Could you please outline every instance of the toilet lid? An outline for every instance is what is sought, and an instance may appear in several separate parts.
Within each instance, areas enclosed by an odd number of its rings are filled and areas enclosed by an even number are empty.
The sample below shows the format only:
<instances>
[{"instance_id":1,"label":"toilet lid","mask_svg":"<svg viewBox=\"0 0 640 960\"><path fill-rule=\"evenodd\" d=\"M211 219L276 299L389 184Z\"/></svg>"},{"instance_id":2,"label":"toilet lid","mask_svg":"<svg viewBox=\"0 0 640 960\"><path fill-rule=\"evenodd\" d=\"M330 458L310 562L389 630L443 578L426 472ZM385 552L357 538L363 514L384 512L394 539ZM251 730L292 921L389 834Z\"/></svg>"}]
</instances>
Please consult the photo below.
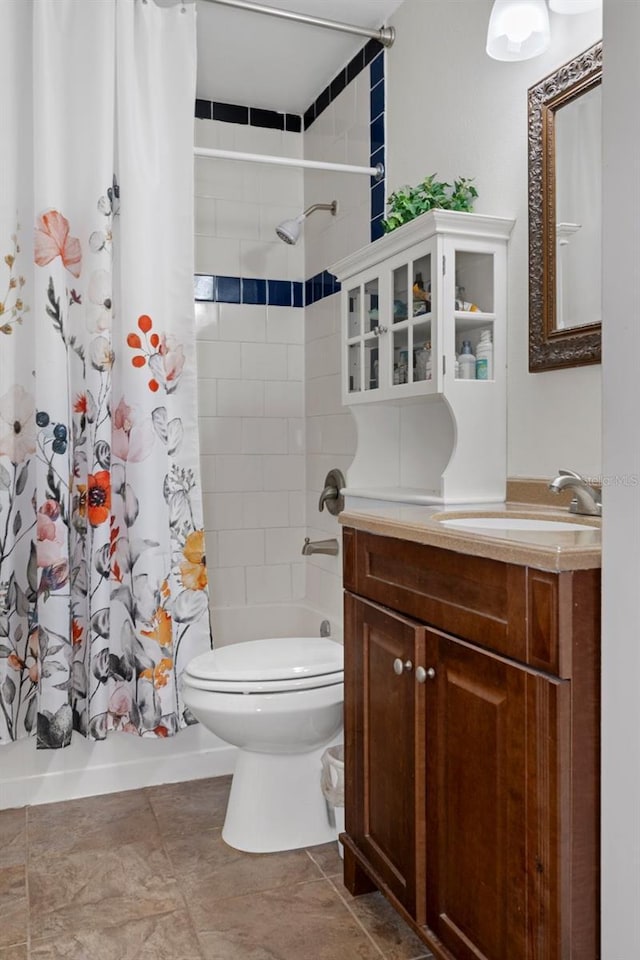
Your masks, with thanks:
<instances>
[{"instance_id":1,"label":"toilet lid","mask_svg":"<svg viewBox=\"0 0 640 960\"><path fill-rule=\"evenodd\" d=\"M231 644L199 655L188 664L186 671L191 677L209 681L261 682L289 680L305 681L310 678L343 673L343 647L332 639L315 637L309 638L297 637L293 638L270 638ZM336 677L332 682L336 682L341 678Z\"/></svg>"}]
</instances>

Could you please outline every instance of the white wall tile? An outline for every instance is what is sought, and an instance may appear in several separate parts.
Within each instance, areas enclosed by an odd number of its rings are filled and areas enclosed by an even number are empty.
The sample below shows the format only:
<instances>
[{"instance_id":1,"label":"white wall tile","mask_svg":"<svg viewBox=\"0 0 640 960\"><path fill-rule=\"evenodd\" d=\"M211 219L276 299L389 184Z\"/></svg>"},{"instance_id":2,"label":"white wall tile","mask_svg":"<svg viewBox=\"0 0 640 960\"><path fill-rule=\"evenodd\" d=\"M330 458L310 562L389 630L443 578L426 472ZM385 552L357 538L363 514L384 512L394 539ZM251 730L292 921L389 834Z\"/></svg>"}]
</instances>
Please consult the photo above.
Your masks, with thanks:
<instances>
[{"instance_id":1,"label":"white wall tile","mask_svg":"<svg viewBox=\"0 0 640 960\"><path fill-rule=\"evenodd\" d=\"M265 415L276 417L298 417L304 414L304 387L303 382L291 381L289 382L265 382L264 389Z\"/></svg>"},{"instance_id":2,"label":"white wall tile","mask_svg":"<svg viewBox=\"0 0 640 960\"><path fill-rule=\"evenodd\" d=\"M244 567L218 567L210 571L210 588L211 602L213 606L243 606L246 602L246 580ZM216 639L214 634L214 644Z\"/></svg>"},{"instance_id":3,"label":"white wall tile","mask_svg":"<svg viewBox=\"0 0 640 960\"><path fill-rule=\"evenodd\" d=\"M195 273L229 276L241 276L241 246L240 241L227 238L200 236L195 236Z\"/></svg>"},{"instance_id":4,"label":"white wall tile","mask_svg":"<svg viewBox=\"0 0 640 960\"><path fill-rule=\"evenodd\" d=\"M289 516L288 521L291 526L303 527L305 524L306 511L305 506L305 495L303 491L293 491L288 493L288 500Z\"/></svg>"},{"instance_id":5,"label":"white wall tile","mask_svg":"<svg viewBox=\"0 0 640 960\"><path fill-rule=\"evenodd\" d=\"M264 342L266 337L266 307L261 305L243 304L220 304L219 337L223 340L238 342Z\"/></svg>"},{"instance_id":6,"label":"white wall tile","mask_svg":"<svg viewBox=\"0 0 640 960\"><path fill-rule=\"evenodd\" d=\"M277 239L274 232L273 241L241 240L239 253L240 271L241 276L271 279L300 279L299 277L291 276L289 272L289 260L287 252L288 246Z\"/></svg>"},{"instance_id":7,"label":"white wall tile","mask_svg":"<svg viewBox=\"0 0 640 960\"><path fill-rule=\"evenodd\" d=\"M205 543L206 551L207 569L209 571L217 565L217 558L218 554L217 545L217 532L209 530L205 528Z\"/></svg>"},{"instance_id":8,"label":"white wall tile","mask_svg":"<svg viewBox=\"0 0 640 960\"><path fill-rule=\"evenodd\" d=\"M305 349L303 345L294 344L287 347L287 379L294 381L300 381L304 379L305 371Z\"/></svg>"},{"instance_id":9,"label":"white wall tile","mask_svg":"<svg viewBox=\"0 0 640 960\"><path fill-rule=\"evenodd\" d=\"M298 214L302 211L304 204L302 171L295 168L264 164L260 166L258 173L261 206L265 207L273 203L275 198L282 204L296 209Z\"/></svg>"},{"instance_id":10,"label":"white wall tile","mask_svg":"<svg viewBox=\"0 0 640 960\"><path fill-rule=\"evenodd\" d=\"M292 596L292 600L301 600L305 598L306 594L306 567L304 563L291 564L291 574Z\"/></svg>"},{"instance_id":11,"label":"white wall tile","mask_svg":"<svg viewBox=\"0 0 640 960\"><path fill-rule=\"evenodd\" d=\"M291 522L290 513L290 494L286 492L253 492L243 494L243 527L257 529L275 527L288 527ZM303 494L299 494L304 498Z\"/></svg>"},{"instance_id":12,"label":"white wall tile","mask_svg":"<svg viewBox=\"0 0 640 960\"><path fill-rule=\"evenodd\" d=\"M217 408L217 381L214 379L209 379L199 378L197 383L198 405L199 416L215 416Z\"/></svg>"},{"instance_id":13,"label":"white wall tile","mask_svg":"<svg viewBox=\"0 0 640 960\"><path fill-rule=\"evenodd\" d=\"M205 340L212 341L217 340L219 336L219 304L211 302L195 302L196 335L197 341Z\"/></svg>"},{"instance_id":14,"label":"white wall tile","mask_svg":"<svg viewBox=\"0 0 640 960\"><path fill-rule=\"evenodd\" d=\"M195 204L194 227L196 235L216 237L216 200L209 197L201 197L196 198Z\"/></svg>"},{"instance_id":15,"label":"white wall tile","mask_svg":"<svg viewBox=\"0 0 640 960\"><path fill-rule=\"evenodd\" d=\"M248 199L244 193L245 178L241 163L233 160L196 158L195 175L195 188L196 202L202 197L225 199Z\"/></svg>"},{"instance_id":16,"label":"white wall tile","mask_svg":"<svg viewBox=\"0 0 640 960\"><path fill-rule=\"evenodd\" d=\"M219 340L210 342L206 341L199 342L197 350L198 375L205 378L218 378L233 379L241 377L241 349L239 344L225 342Z\"/></svg>"},{"instance_id":17,"label":"white wall tile","mask_svg":"<svg viewBox=\"0 0 640 960\"><path fill-rule=\"evenodd\" d=\"M222 416L257 417L266 414L270 416L281 414L273 412L273 403L267 411L265 408L265 386L261 381L218 380L217 405L218 414Z\"/></svg>"},{"instance_id":18,"label":"white wall tile","mask_svg":"<svg viewBox=\"0 0 640 960\"><path fill-rule=\"evenodd\" d=\"M246 568L247 598L249 603L263 603L287 601L291 599L291 570L288 564L272 566L250 566Z\"/></svg>"},{"instance_id":19,"label":"white wall tile","mask_svg":"<svg viewBox=\"0 0 640 960\"><path fill-rule=\"evenodd\" d=\"M289 452L288 433L288 423L287 419L269 418L245 418L242 422L241 436L242 452L258 454L284 454Z\"/></svg>"},{"instance_id":20,"label":"white wall tile","mask_svg":"<svg viewBox=\"0 0 640 960\"><path fill-rule=\"evenodd\" d=\"M214 455L219 452L216 450L215 439L216 430L215 423L216 417L199 417L199 430L200 452L201 456Z\"/></svg>"},{"instance_id":21,"label":"white wall tile","mask_svg":"<svg viewBox=\"0 0 640 960\"><path fill-rule=\"evenodd\" d=\"M267 306L267 341L275 343L304 344L304 309L291 307Z\"/></svg>"},{"instance_id":22,"label":"white wall tile","mask_svg":"<svg viewBox=\"0 0 640 960\"><path fill-rule=\"evenodd\" d=\"M339 334L340 328L339 297L328 297L309 306L305 307L305 341L308 347L312 341L334 334Z\"/></svg>"},{"instance_id":23,"label":"white wall tile","mask_svg":"<svg viewBox=\"0 0 640 960\"><path fill-rule=\"evenodd\" d=\"M290 418L288 421L288 452L291 454L305 454L305 441L306 427L304 418Z\"/></svg>"},{"instance_id":24,"label":"white wall tile","mask_svg":"<svg viewBox=\"0 0 640 960\"><path fill-rule=\"evenodd\" d=\"M216 236L224 238L233 238L239 240L259 239L260 233L260 223L259 210L255 204L234 200L216 200Z\"/></svg>"},{"instance_id":25,"label":"white wall tile","mask_svg":"<svg viewBox=\"0 0 640 960\"><path fill-rule=\"evenodd\" d=\"M200 437L200 470L201 484L203 492L214 492L216 488L215 483L215 456L203 454L202 449L202 434Z\"/></svg>"},{"instance_id":26,"label":"white wall tile","mask_svg":"<svg viewBox=\"0 0 640 960\"><path fill-rule=\"evenodd\" d=\"M219 531L218 536L218 565L226 567L241 566L247 567L252 564L263 565L265 555L263 530L231 530L229 531Z\"/></svg>"},{"instance_id":27,"label":"white wall tile","mask_svg":"<svg viewBox=\"0 0 640 960\"><path fill-rule=\"evenodd\" d=\"M243 494L234 492L226 493L208 493L203 496L203 508L206 528L218 531L243 528Z\"/></svg>"},{"instance_id":28,"label":"white wall tile","mask_svg":"<svg viewBox=\"0 0 640 960\"><path fill-rule=\"evenodd\" d=\"M313 562L309 562L306 568L307 575L306 580L306 597L311 606L319 610L333 622L340 625L342 621L343 594L341 577L330 573L322 569ZM310 561L314 558L307 558Z\"/></svg>"},{"instance_id":29,"label":"white wall tile","mask_svg":"<svg viewBox=\"0 0 640 960\"><path fill-rule=\"evenodd\" d=\"M336 414L342 412L340 389L340 375L336 373L335 375L319 377L308 381L306 385L306 410L308 416L316 416Z\"/></svg>"},{"instance_id":30,"label":"white wall tile","mask_svg":"<svg viewBox=\"0 0 640 960\"><path fill-rule=\"evenodd\" d=\"M287 346L283 344L251 343L242 343L241 348L241 361L242 379L247 380L269 380L278 381L287 379Z\"/></svg>"},{"instance_id":31,"label":"white wall tile","mask_svg":"<svg viewBox=\"0 0 640 960\"><path fill-rule=\"evenodd\" d=\"M287 456L263 456L264 490L280 490L284 491L304 489L305 465L305 458L301 456L285 455Z\"/></svg>"},{"instance_id":32,"label":"white wall tile","mask_svg":"<svg viewBox=\"0 0 640 960\"><path fill-rule=\"evenodd\" d=\"M308 416L306 422L306 452L308 456L311 453L320 453L322 449L322 431L323 417L317 416Z\"/></svg>"},{"instance_id":33,"label":"white wall tile","mask_svg":"<svg viewBox=\"0 0 640 960\"><path fill-rule=\"evenodd\" d=\"M315 340L309 344L306 353L306 375L308 379L334 374L340 371L341 356L340 352L341 342L338 333Z\"/></svg>"},{"instance_id":34,"label":"white wall tile","mask_svg":"<svg viewBox=\"0 0 640 960\"><path fill-rule=\"evenodd\" d=\"M322 418L322 437L320 453L326 454L349 455L355 454L357 442L357 434L355 421L348 409L344 414L330 415Z\"/></svg>"},{"instance_id":35,"label":"white wall tile","mask_svg":"<svg viewBox=\"0 0 640 960\"><path fill-rule=\"evenodd\" d=\"M304 527L289 527L285 528L267 529L265 533L266 564L273 564L294 562L299 560L304 542L305 532Z\"/></svg>"},{"instance_id":36,"label":"white wall tile","mask_svg":"<svg viewBox=\"0 0 640 960\"><path fill-rule=\"evenodd\" d=\"M226 418L220 417L212 417L207 425L207 453L222 454L241 454L242 450L242 439L237 418L231 417Z\"/></svg>"},{"instance_id":37,"label":"white wall tile","mask_svg":"<svg viewBox=\"0 0 640 960\"><path fill-rule=\"evenodd\" d=\"M216 474L216 489L221 492L244 491L259 491L263 489L263 460L260 456L242 455L221 455L216 458L215 470Z\"/></svg>"}]
</instances>

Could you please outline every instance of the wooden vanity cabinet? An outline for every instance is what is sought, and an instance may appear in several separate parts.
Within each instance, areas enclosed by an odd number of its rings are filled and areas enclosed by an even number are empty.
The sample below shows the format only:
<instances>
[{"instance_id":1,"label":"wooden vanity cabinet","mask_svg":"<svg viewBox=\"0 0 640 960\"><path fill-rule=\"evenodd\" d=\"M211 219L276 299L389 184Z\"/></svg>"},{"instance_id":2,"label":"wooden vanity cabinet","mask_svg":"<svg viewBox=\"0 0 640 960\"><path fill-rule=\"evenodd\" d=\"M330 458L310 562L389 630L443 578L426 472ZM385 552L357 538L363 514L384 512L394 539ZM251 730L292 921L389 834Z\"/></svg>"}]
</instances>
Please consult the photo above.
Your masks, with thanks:
<instances>
[{"instance_id":1,"label":"wooden vanity cabinet","mask_svg":"<svg viewBox=\"0 0 640 960\"><path fill-rule=\"evenodd\" d=\"M345 883L354 895L379 887L437 956L443 960L598 960L599 570L545 572L345 528L345 705L346 793Z\"/></svg>"}]
</instances>

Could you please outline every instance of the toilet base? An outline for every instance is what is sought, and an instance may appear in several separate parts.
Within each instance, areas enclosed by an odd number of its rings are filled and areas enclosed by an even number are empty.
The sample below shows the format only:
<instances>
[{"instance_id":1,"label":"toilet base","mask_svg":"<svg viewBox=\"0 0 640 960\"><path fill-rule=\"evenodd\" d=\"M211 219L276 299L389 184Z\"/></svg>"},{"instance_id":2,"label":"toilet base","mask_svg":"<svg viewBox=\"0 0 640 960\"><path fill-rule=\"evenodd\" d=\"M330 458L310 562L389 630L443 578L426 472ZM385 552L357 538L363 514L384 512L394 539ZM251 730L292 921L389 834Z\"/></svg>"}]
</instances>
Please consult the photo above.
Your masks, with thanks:
<instances>
[{"instance_id":1,"label":"toilet base","mask_svg":"<svg viewBox=\"0 0 640 960\"><path fill-rule=\"evenodd\" d=\"M307 847L334 841L336 832L329 824L325 799L320 788L321 756L331 742L311 752L302 754L260 754L239 749L222 836L223 840L232 847L245 852L256 853L276 852Z\"/></svg>"}]
</instances>

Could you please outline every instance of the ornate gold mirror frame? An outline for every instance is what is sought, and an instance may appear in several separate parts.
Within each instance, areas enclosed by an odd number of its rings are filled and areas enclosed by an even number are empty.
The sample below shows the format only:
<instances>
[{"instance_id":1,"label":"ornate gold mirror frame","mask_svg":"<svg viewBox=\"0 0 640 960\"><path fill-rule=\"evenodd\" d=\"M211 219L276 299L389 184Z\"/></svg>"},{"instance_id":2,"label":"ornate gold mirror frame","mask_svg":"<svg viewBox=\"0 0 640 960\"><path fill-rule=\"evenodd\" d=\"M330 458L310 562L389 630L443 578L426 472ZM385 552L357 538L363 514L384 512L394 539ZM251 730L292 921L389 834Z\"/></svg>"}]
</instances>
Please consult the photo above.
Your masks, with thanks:
<instances>
[{"instance_id":1,"label":"ornate gold mirror frame","mask_svg":"<svg viewBox=\"0 0 640 960\"><path fill-rule=\"evenodd\" d=\"M556 322L556 194L555 115L557 110L601 83L602 73L602 44L598 43L529 89L528 100L529 226L529 371L534 372L601 362L601 323L558 329Z\"/></svg>"}]
</instances>

